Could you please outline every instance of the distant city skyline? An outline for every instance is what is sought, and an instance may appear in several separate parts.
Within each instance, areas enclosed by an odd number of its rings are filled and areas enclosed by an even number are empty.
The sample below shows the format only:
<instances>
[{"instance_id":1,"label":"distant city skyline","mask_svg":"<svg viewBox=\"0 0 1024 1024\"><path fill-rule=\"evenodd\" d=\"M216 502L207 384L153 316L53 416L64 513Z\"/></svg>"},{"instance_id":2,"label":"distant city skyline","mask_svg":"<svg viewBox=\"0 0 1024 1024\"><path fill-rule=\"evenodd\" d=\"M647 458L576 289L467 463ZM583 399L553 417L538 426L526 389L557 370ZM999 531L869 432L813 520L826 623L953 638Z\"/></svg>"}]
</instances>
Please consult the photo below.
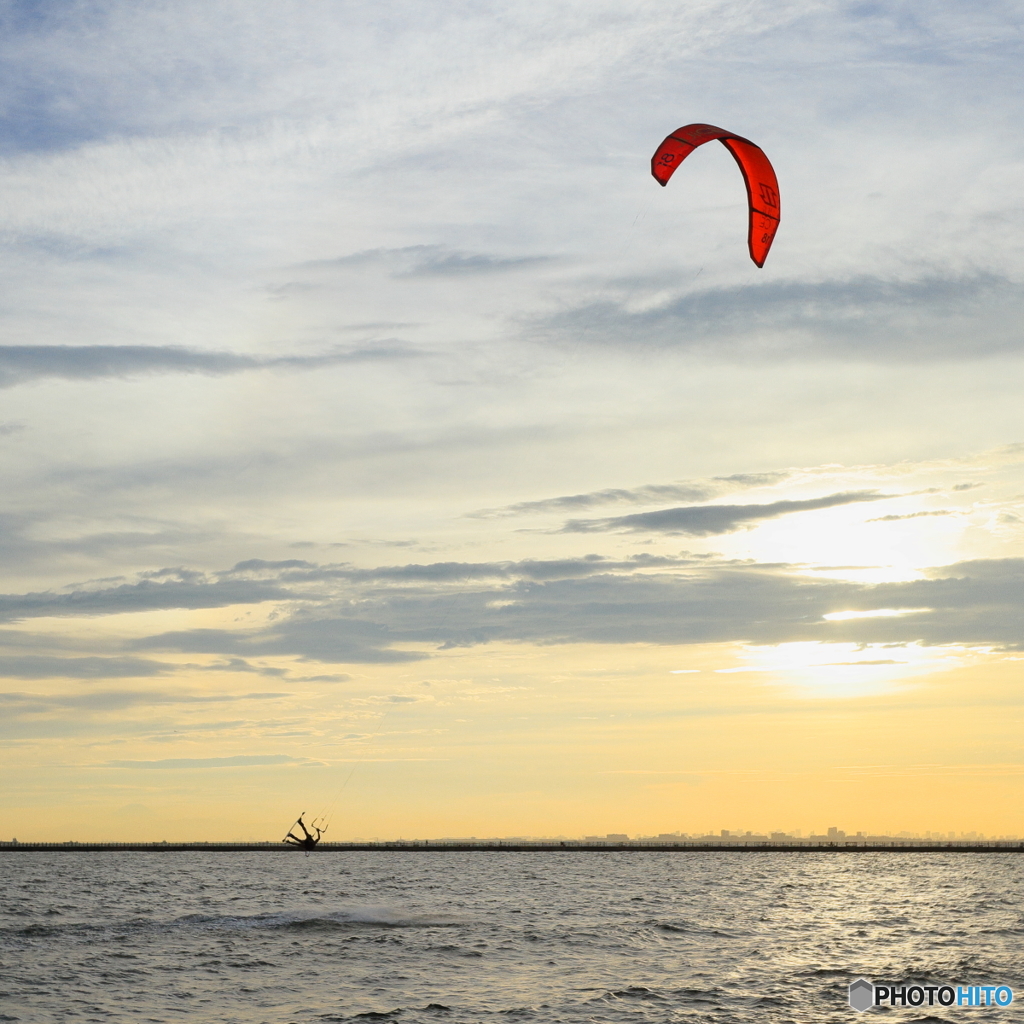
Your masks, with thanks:
<instances>
[{"instance_id":1,"label":"distant city skyline","mask_svg":"<svg viewBox=\"0 0 1024 1024\"><path fill-rule=\"evenodd\" d=\"M810 841L824 841L846 839L923 839L939 841L962 840L1017 840L1022 837L1016 834L991 835L975 832L921 832L903 831L890 834L861 832L849 833L831 826L823 833L808 832L804 834L802 830L783 831L778 830L762 833L738 830L721 830L643 834L614 833L575 835L514 835L479 837L439 837L446 839L468 838L473 839L481 838L507 840L580 839L589 841L698 839L703 840L728 839L776 841L799 839Z\"/></svg>"}]
</instances>

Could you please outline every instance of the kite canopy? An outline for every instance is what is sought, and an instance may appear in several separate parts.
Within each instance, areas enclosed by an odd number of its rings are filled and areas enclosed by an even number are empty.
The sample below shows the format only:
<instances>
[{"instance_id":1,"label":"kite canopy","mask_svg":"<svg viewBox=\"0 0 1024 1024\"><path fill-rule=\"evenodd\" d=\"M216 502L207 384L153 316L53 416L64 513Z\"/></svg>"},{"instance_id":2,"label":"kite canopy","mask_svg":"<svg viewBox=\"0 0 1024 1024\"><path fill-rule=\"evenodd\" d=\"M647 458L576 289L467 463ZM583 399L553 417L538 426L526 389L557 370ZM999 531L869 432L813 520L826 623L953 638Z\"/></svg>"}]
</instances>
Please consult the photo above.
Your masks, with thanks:
<instances>
[{"instance_id":1,"label":"kite canopy","mask_svg":"<svg viewBox=\"0 0 1024 1024\"><path fill-rule=\"evenodd\" d=\"M763 267L780 221L780 202L777 178L771 164L763 151L749 140L712 125L704 124L691 124L679 128L665 139L652 157L652 175L664 187L682 161L697 147L716 138L730 151L739 166L747 189L749 206L749 223L748 246L751 258L758 267Z\"/></svg>"}]
</instances>

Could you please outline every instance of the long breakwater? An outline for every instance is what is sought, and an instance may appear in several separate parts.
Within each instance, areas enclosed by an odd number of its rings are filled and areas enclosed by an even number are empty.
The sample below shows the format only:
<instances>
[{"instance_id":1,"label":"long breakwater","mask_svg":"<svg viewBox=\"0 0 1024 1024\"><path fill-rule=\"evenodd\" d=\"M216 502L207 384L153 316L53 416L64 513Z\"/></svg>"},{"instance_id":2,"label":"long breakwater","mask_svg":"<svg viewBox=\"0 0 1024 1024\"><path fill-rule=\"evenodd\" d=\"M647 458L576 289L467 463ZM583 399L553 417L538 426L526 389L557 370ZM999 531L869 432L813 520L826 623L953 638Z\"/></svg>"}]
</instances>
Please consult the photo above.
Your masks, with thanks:
<instances>
[{"instance_id":1,"label":"long breakwater","mask_svg":"<svg viewBox=\"0 0 1024 1024\"><path fill-rule=\"evenodd\" d=\"M1024 853L1024 841L990 840L892 840L884 841L842 840L821 842L794 840L786 842L727 841L722 842L638 840L615 841L545 840L395 840L387 841L321 842L314 852L323 853L357 851L402 852L610 852L743 852L826 853L901 852ZM279 842L68 842L59 843L37 842L0 842L0 853L59 852L241 852L300 853L304 851Z\"/></svg>"}]
</instances>

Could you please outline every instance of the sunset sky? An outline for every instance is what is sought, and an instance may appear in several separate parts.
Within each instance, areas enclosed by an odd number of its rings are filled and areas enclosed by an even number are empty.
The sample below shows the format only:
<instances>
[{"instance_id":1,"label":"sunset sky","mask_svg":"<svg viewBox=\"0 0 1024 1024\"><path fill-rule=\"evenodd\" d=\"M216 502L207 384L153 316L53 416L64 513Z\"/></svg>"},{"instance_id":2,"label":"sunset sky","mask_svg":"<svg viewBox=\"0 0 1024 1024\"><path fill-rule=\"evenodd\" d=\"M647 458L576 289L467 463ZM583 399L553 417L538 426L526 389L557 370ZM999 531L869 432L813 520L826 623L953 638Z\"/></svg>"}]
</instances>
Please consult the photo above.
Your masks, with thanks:
<instances>
[{"instance_id":1,"label":"sunset sky","mask_svg":"<svg viewBox=\"0 0 1024 1024\"><path fill-rule=\"evenodd\" d=\"M1024 132L1022 6L997 0L505 0L497 3L328 0L8 0L0 5L0 541L5 576L0 593L0 839L278 839L300 811L333 813L329 838L631 834L715 829L1024 832ZM650 155L668 132L691 121L718 124L760 144L779 173L783 221L763 271L746 255L746 193L732 157L716 142L697 150L664 190L650 178Z\"/></svg>"}]
</instances>

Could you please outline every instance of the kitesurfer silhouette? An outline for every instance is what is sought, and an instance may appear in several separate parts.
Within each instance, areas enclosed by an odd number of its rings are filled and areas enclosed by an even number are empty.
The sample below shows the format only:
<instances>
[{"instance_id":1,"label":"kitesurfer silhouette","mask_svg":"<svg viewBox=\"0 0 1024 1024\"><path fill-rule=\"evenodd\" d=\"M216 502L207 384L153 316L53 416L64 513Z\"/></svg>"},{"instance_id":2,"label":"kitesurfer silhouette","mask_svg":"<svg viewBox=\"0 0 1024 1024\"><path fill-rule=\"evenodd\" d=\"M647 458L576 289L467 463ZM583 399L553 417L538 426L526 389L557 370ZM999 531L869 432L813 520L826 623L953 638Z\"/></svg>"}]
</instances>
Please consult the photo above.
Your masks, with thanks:
<instances>
[{"instance_id":1,"label":"kitesurfer silhouette","mask_svg":"<svg viewBox=\"0 0 1024 1024\"><path fill-rule=\"evenodd\" d=\"M303 838L296 837L289 831L287 835L282 841L287 844L296 846L309 852L313 851L320 841L322 834L324 830L315 825L312 826L316 834L315 836L308 830L300 815L296 823L302 830L304 834Z\"/></svg>"}]
</instances>

